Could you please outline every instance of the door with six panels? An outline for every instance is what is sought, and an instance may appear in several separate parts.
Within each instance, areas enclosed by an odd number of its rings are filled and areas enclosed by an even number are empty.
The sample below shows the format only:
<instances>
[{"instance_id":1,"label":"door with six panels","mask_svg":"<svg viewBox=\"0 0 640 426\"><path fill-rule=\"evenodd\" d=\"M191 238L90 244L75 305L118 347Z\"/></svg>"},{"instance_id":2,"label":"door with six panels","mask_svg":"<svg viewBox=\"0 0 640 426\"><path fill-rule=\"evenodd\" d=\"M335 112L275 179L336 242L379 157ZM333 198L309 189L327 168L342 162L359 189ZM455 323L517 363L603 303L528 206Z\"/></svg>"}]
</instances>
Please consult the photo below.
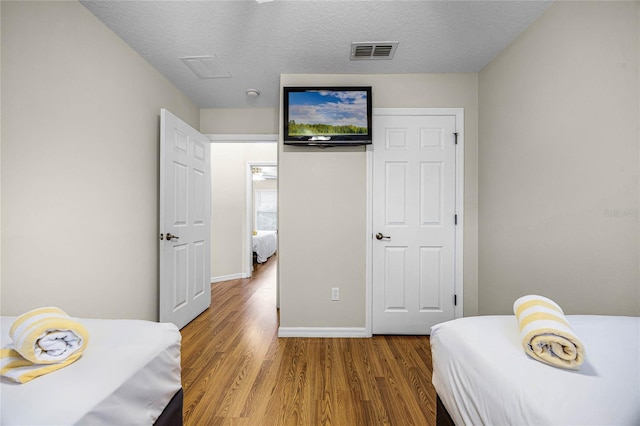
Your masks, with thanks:
<instances>
[{"instance_id":1,"label":"door with six panels","mask_svg":"<svg viewBox=\"0 0 640 426\"><path fill-rule=\"evenodd\" d=\"M373 115L373 199L372 220L373 224L372 313L372 334L407 334L414 335L429 334L431 325L454 318L456 217L456 115Z\"/></svg>"}]
</instances>

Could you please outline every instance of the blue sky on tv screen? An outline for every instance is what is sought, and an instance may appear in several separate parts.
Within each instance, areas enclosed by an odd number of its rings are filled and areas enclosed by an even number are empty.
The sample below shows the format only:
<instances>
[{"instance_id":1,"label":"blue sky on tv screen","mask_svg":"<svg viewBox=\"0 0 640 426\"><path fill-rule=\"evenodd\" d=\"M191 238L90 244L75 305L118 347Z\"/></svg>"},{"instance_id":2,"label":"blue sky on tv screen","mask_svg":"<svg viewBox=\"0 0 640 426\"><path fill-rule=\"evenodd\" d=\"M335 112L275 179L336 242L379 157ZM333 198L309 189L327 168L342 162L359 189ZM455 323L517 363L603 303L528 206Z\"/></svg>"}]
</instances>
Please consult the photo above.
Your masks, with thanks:
<instances>
[{"instance_id":1,"label":"blue sky on tv screen","mask_svg":"<svg viewBox=\"0 0 640 426\"><path fill-rule=\"evenodd\" d=\"M367 127L367 106L366 91L333 91L327 90L323 91L289 92L289 121L293 120L297 123L302 124L309 124L354 125L360 127Z\"/></svg>"}]
</instances>

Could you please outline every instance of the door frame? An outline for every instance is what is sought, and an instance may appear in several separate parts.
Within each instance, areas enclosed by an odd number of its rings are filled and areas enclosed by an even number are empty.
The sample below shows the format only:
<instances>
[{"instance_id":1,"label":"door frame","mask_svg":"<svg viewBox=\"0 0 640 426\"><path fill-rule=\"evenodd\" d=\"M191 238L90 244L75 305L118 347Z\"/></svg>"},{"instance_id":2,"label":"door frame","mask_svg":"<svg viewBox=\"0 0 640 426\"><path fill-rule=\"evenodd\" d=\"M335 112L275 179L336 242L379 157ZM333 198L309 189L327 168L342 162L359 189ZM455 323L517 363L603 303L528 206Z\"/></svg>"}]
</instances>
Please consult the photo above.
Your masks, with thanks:
<instances>
[{"instance_id":1,"label":"door frame","mask_svg":"<svg viewBox=\"0 0 640 426\"><path fill-rule=\"evenodd\" d=\"M455 242L454 267L454 291L457 297L457 302L454 308L454 318L459 318L463 316L464 293L463 270L464 253L463 249L464 223L464 108L373 108L373 120L379 115L416 116L426 115L435 116L455 116L456 120L457 145L455 163L455 189L456 193L455 200L457 219ZM366 272L365 276L366 288L366 297L365 332L367 337L372 337L373 299L373 184L373 145L366 145L366 233L365 237L366 245Z\"/></svg>"},{"instance_id":2,"label":"door frame","mask_svg":"<svg viewBox=\"0 0 640 426\"><path fill-rule=\"evenodd\" d=\"M246 269L244 274L246 278L251 278L253 270L253 252L252 248L253 226L253 213L254 208L253 203L253 193L254 191L252 171L252 167L277 167L277 162L273 161L253 161L247 163L246 176L246 188L245 192L246 196L246 220L245 227L247 231L247 238L246 243L247 251L246 255L247 264Z\"/></svg>"}]
</instances>

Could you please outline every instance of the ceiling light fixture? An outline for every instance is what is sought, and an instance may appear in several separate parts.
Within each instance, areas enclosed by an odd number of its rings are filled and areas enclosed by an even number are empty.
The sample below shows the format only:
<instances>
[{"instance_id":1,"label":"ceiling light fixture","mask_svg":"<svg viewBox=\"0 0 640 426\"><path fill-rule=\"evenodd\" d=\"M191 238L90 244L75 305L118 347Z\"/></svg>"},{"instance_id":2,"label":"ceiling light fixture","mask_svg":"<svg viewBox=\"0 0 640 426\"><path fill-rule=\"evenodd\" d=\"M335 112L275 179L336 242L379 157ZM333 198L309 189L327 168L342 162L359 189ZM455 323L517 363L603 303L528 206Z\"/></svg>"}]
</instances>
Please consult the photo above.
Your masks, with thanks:
<instances>
[{"instance_id":1,"label":"ceiling light fixture","mask_svg":"<svg viewBox=\"0 0 640 426\"><path fill-rule=\"evenodd\" d=\"M246 95L251 98L256 98L260 95L260 91L256 89L247 89L246 91Z\"/></svg>"},{"instance_id":2,"label":"ceiling light fixture","mask_svg":"<svg viewBox=\"0 0 640 426\"><path fill-rule=\"evenodd\" d=\"M265 179L264 175L261 168L257 167L253 167L252 170L252 180L255 181L264 181Z\"/></svg>"}]
</instances>

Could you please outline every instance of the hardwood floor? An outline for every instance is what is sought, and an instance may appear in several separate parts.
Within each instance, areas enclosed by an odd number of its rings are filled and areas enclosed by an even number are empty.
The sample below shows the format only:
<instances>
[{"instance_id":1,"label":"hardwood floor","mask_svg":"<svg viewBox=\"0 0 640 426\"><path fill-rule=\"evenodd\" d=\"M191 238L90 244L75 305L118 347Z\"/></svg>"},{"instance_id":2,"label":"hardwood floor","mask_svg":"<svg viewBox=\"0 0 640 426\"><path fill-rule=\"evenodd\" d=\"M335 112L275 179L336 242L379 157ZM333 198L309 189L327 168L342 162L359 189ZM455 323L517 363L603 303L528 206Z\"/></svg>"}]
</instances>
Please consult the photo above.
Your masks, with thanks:
<instances>
[{"instance_id":1,"label":"hardwood floor","mask_svg":"<svg viewBox=\"0 0 640 426\"><path fill-rule=\"evenodd\" d=\"M274 255L267 263L257 267L253 278L216 283L212 285L212 306L182 330L182 379L184 391L184 424L192 425L435 425L436 392L431 383L431 352L428 337L400 336L375 336L370 339L277 338L278 314L275 306L276 260Z\"/></svg>"}]
</instances>

